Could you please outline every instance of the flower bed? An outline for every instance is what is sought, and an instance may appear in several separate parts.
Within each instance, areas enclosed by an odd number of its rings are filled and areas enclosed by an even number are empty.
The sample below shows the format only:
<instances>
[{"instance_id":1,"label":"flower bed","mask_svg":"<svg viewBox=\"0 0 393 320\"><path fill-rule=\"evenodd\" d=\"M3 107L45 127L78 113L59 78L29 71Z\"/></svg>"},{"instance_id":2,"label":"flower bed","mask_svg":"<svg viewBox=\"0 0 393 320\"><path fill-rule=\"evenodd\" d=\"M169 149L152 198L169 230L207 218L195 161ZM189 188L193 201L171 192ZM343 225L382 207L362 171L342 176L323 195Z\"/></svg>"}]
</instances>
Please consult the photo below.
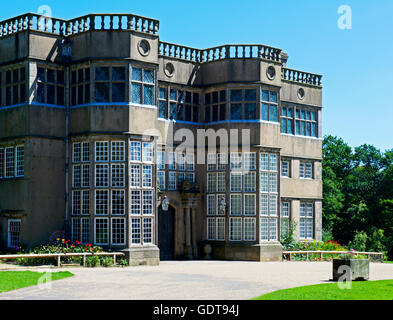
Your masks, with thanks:
<instances>
[{"instance_id":1,"label":"flower bed","mask_svg":"<svg viewBox=\"0 0 393 320\"><path fill-rule=\"evenodd\" d=\"M329 254L324 252L321 259L321 254L317 253L307 253L307 251L351 251L355 251L352 249L348 249L341 245L335 241L327 240L329 241L317 241L293 242L289 245L283 247L283 251L305 251L305 253L297 253L291 255L291 260L298 261L307 261L305 260L314 261L331 261L334 259L340 259L348 257L348 254L344 254L335 253ZM353 254L349 254L353 258L360 259L366 257L362 255L357 255Z\"/></svg>"}]
</instances>

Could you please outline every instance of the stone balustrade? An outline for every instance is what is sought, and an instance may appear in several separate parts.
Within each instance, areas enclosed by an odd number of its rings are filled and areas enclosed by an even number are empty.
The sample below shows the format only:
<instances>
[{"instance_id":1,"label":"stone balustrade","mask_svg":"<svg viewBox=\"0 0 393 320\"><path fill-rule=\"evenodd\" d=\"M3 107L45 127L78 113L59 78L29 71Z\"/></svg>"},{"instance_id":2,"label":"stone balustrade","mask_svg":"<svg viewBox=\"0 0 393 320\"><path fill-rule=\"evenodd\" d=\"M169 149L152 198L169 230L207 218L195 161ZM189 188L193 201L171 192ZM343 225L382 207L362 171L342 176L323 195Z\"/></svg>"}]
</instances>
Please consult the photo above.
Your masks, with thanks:
<instances>
[{"instance_id":1,"label":"stone balustrade","mask_svg":"<svg viewBox=\"0 0 393 320\"><path fill-rule=\"evenodd\" d=\"M296 82L320 86L322 85L322 76L320 75L314 74L307 72L296 70L286 68L282 68L282 79Z\"/></svg>"},{"instance_id":2,"label":"stone balustrade","mask_svg":"<svg viewBox=\"0 0 393 320\"><path fill-rule=\"evenodd\" d=\"M279 49L261 45L254 45L250 44L244 45L227 45L205 49L202 50L165 42L160 42L159 49L159 55L169 57L202 63L205 62L215 61L224 59L241 58L261 58L276 61L280 61L280 56L281 50Z\"/></svg>"},{"instance_id":3,"label":"stone balustrade","mask_svg":"<svg viewBox=\"0 0 393 320\"><path fill-rule=\"evenodd\" d=\"M151 34L157 34L159 27L159 21L157 20L130 14L92 14L80 17L70 20L64 20L32 13L29 13L0 22L0 38L9 35L26 30L34 30L47 32L66 36L93 30L121 30L136 31Z\"/></svg>"},{"instance_id":4,"label":"stone balustrade","mask_svg":"<svg viewBox=\"0 0 393 320\"><path fill-rule=\"evenodd\" d=\"M159 55L167 57L169 57L191 61L197 62L201 62L202 52L202 50L194 48L188 47L183 46L171 43L163 42L160 41L159 46Z\"/></svg>"}]
</instances>

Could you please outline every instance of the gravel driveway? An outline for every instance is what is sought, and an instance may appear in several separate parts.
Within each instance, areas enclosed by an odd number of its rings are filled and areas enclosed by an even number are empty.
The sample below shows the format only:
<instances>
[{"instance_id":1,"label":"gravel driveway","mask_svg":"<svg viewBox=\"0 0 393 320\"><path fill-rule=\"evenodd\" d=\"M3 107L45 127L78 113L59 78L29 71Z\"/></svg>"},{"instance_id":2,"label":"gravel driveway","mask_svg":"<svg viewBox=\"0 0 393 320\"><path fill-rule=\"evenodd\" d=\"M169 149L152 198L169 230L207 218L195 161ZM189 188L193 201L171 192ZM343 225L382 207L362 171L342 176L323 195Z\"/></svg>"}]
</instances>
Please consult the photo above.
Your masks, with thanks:
<instances>
[{"instance_id":1,"label":"gravel driveway","mask_svg":"<svg viewBox=\"0 0 393 320\"><path fill-rule=\"evenodd\" d=\"M0 294L0 299L41 299L59 300L100 299L109 300L113 299L128 300L138 299L161 300L192 300L196 299L211 300L249 299L264 293L286 288L327 282L332 277L332 263L326 262L264 262L204 261L171 261L162 263L156 267L149 266L118 268L83 268L77 267L59 268L29 268L29 270L42 272L46 270L53 271L67 270L73 273L74 277L56 281L43 286L34 286ZM393 279L393 264L370 263L370 280ZM0 269L25 270L26 268L0 265Z\"/></svg>"}]
</instances>

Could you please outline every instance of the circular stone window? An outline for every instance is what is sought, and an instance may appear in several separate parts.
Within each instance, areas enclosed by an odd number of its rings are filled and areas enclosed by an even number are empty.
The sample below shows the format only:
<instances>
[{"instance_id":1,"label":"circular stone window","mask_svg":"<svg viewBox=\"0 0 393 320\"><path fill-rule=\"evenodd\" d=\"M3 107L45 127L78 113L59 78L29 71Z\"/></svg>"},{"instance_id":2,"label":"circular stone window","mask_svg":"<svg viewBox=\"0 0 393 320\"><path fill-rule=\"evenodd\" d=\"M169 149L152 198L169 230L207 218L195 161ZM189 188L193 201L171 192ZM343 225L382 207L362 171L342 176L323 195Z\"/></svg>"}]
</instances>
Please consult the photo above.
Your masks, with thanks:
<instances>
[{"instance_id":1,"label":"circular stone window","mask_svg":"<svg viewBox=\"0 0 393 320\"><path fill-rule=\"evenodd\" d=\"M165 64L164 69L165 74L169 77L172 77L174 73L175 69L173 64L169 62Z\"/></svg>"},{"instance_id":2,"label":"circular stone window","mask_svg":"<svg viewBox=\"0 0 393 320\"><path fill-rule=\"evenodd\" d=\"M139 41L138 45L138 49L139 53L143 56L148 56L150 52L150 47L151 49L149 42L147 40L143 39L144 40Z\"/></svg>"},{"instance_id":3,"label":"circular stone window","mask_svg":"<svg viewBox=\"0 0 393 320\"><path fill-rule=\"evenodd\" d=\"M274 67L273 66L269 66L267 69L266 73L268 78L271 80L274 80L276 75L276 71Z\"/></svg>"},{"instance_id":4,"label":"circular stone window","mask_svg":"<svg viewBox=\"0 0 393 320\"><path fill-rule=\"evenodd\" d=\"M303 100L305 96L305 92L303 88L299 88L297 94L298 94L298 98L301 100Z\"/></svg>"}]
</instances>

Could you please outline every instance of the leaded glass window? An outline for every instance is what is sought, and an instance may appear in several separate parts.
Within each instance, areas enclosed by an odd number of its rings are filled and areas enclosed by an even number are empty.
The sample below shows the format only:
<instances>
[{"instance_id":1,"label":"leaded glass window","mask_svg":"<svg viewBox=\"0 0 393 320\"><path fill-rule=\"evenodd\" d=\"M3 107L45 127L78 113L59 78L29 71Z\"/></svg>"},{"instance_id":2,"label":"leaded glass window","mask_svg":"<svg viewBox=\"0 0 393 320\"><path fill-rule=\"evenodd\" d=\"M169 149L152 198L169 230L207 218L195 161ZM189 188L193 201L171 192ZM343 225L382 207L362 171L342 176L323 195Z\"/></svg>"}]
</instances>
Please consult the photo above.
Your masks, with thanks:
<instances>
[{"instance_id":1,"label":"leaded glass window","mask_svg":"<svg viewBox=\"0 0 393 320\"><path fill-rule=\"evenodd\" d=\"M155 103L154 95L155 81L154 70L140 68L136 67L132 67L132 97L131 101L134 103L144 105L154 105Z\"/></svg>"}]
</instances>

